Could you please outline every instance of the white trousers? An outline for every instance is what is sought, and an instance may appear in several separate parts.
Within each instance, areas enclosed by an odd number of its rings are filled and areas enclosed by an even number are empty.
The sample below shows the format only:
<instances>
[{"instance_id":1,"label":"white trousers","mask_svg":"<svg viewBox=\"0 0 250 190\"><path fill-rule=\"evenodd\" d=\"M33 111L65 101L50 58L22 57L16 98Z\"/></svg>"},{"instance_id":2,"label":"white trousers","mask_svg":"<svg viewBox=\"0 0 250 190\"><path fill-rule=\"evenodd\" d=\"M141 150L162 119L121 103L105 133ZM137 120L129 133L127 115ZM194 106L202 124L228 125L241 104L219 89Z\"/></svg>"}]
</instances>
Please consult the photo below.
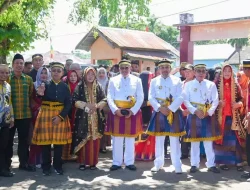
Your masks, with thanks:
<instances>
[{"instance_id":1,"label":"white trousers","mask_svg":"<svg viewBox=\"0 0 250 190\"><path fill-rule=\"evenodd\" d=\"M204 146L207 160L206 165L209 168L215 166L215 155L213 147L213 142L211 141L205 141L203 142ZM191 166L197 166L195 167L199 168L200 160L200 142L191 142Z\"/></svg>"},{"instance_id":2,"label":"white trousers","mask_svg":"<svg viewBox=\"0 0 250 190\"><path fill-rule=\"evenodd\" d=\"M170 152L172 164L176 170L177 169L180 170L182 165L180 158L181 156L181 149L180 144L179 137L175 137L169 136L170 142ZM159 169L164 166L164 159L165 161L164 152L164 146L165 136L156 136L155 142L155 158L154 163L155 167Z\"/></svg>"},{"instance_id":3,"label":"white trousers","mask_svg":"<svg viewBox=\"0 0 250 190\"><path fill-rule=\"evenodd\" d=\"M113 155L113 165L121 166L123 162L123 153L124 153L124 163L126 166L135 164L134 163L135 157L135 138L133 137L118 137L112 136L113 146L112 157ZM123 149L124 141L125 139L125 151L123 152L124 148Z\"/></svg>"}]
</instances>

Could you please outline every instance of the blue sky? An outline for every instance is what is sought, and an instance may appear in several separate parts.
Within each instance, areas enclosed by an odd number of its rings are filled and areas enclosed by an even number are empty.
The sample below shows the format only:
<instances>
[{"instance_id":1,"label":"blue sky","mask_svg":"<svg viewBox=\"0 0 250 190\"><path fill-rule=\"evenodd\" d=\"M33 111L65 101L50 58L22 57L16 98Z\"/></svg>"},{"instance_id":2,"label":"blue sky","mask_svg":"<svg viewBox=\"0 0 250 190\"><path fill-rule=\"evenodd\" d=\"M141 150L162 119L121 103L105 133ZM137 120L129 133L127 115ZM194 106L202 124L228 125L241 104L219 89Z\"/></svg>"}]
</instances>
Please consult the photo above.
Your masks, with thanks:
<instances>
[{"instance_id":1,"label":"blue sky","mask_svg":"<svg viewBox=\"0 0 250 190\"><path fill-rule=\"evenodd\" d=\"M185 11L194 14L194 21L197 22L202 21L222 19L240 17L246 16L250 16L249 8L250 6L250 0L230 0L212 6L191 11L186 11L188 10L207 5L224 1L222 0L153 0L149 7L152 15L153 14L157 17L161 17L167 15L173 14L176 15L164 17L159 19L162 22L167 25L171 25L179 23L179 14L174 13ZM83 38L86 33L92 26L97 24L96 21L90 24L83 23L75 26L74 24L68 22L68 16L73 6L73 0L57 0L54 10L51 15L51 18L46 19L46 21L51 28L49 35L52 36L53 49L59 51L63 53L67 53L71 52L79 41ZM49 40L40 40L33 43L33 45L35 48L25 52L26 55L36 53L42 53L46 52L50 50L50 44Z\"/></svg>"}]
</instances>

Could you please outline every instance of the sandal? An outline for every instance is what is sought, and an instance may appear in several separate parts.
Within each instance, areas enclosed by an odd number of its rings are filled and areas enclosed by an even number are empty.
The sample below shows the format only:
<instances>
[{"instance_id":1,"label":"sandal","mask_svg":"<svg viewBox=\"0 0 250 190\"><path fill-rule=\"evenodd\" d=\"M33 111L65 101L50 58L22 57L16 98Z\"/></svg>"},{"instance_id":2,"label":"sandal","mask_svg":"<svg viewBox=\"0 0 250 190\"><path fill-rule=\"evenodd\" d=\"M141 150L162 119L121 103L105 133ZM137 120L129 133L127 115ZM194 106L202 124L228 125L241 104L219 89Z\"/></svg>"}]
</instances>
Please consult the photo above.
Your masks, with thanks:
<instances>
[{"instance_id":1,"label":"sandal","mask_svg":"<svg viewBox=\"0 0 250 190\"><path fill-rule=\"evenodd\" d=\"M90 166L90 170L96 170L98 168L94 165L92 166Z\"/></svg>"},{"instance_id":2,"label":"sandal","mask_svg":"<svg viewBox=\"0 0 250 190\"><path fill-rule=\"evenodd\" d=\"M244 170L243 166L236 166L237 170L237 171L242 172L240 171L244 171Z\"/></svg>"},{"instance_id":3,"label":"sandal","mask_svg":"<svg viewBox=\"0 0 250 190\"><path fill-rule=\"evenodd\" d=\"M80 165L79 168L79 170L84 171L86 168L86 166L84 165Z\"/></svg>"},{"instance_id":4,"label":"sandal","mask_svg":"<svg viewBox=\"0 0 250 190\"><path fill-rule=\"evenodd\" d=\"M221 170L228 171L229 169L230 168L226 165L221 165L220 168Z\"/></svg>"}]
</instances>

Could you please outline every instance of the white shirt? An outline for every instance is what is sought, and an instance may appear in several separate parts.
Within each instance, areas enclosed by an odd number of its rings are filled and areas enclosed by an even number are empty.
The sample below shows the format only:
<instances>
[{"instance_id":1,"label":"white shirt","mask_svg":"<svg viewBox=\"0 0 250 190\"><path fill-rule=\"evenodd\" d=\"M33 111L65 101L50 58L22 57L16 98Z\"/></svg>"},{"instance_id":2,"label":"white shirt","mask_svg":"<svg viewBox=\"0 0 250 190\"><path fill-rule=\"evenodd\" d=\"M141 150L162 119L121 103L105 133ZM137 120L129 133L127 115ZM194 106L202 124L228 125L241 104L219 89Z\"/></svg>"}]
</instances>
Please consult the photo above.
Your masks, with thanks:
<instances>
[{"instance_id":1,"label":"white shirt","mask_svg":"<svg viewBox=\"0 0 250 190\"><path fill-rule=\"evenodd\" d=\"M161 105L160 104L157 100L157 98L165 99L170 97L170 93L172 96L174 101L171 104L168 108L173 112L174 112L179 108L183 101L182 92L182 84L180 78L171 75L165 79L160 75L155 78L151 80L149 91L149 101L152 106L154 109L154 110L158 112Z\"/></svg>"},{"instance_id":2,"label":"white shirt","mask_svg":"<svg viewBox=\"0 0 250 190\"><path fill-rule=\"evenodd\" d=\"M134 96L136 100L136 102L134 106L130 109L133 113L135 115L139 110L144 100L144 96L141 79L137 77L130 74L125 78L120 73L119 75L111 78L109 82L108 90L107 95L107 100L110 108L113 114L114 114L117 109L118 111L118 108L114 102L116 100L128 101L127 97L130 96Z\"/></svg>"},{"instance_id":3,"label":"white shirt","mask_svg":"<svg viewBox=\"0 0 250 190\"><path fill-rule=\"evenodd\" d=\"M219 101L218 96L218 92L215 83L205 79L204 80L200 82L195 79L185 84L184 90L183 95L184 93L184 103L190 113L194 114L197 108L196 108L190 103L193 102L201 104L205 104L208 101L209 104L212 104L210 109L208 111L208 115L211 116L213 115L218 105Z\"/></svg>"}]
</instances>

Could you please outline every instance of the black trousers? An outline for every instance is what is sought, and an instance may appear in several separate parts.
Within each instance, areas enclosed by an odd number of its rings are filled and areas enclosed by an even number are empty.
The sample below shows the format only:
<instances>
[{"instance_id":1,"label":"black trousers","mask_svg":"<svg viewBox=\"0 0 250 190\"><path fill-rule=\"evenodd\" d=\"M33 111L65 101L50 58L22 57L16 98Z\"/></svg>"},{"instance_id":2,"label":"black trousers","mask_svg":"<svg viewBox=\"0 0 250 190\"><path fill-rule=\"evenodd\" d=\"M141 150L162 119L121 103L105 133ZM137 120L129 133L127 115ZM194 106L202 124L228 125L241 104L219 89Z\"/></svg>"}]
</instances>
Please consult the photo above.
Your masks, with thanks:
<instances>
[{"instance_id":1,"label":"black trousers","mask_svg":"<svg viewBox=\"0 0 250 190\"><path fill-rule=\"evenodd\" d=\"M247 134L246 139L246 153L248 166L250 166L250 134Z\"/></svg>"},{"instance_id":2,"label":"black trousers","mask_svg":"<svg viewBox=\"0 0 250 190\"><path fill-rule=\"evenodd\" d=\"M43 161L42 166L43 170L50 170L51 166L51 145L42 145L42 159ZM58 169L56 170L62 169L62 158L61 160L62 155L63 145L54 145L54 149L53 164L54 169Z\"/></svg>"},{"instance_id":3,"label":"black trousers","mask_svg":"<svg viewBox=\"0 0 250 190\"><path fill-rule=\"evenodd\" d=\"M14 127L11 128L9 132L9 138L8 142L6 155L7 157L7 162L8 168L10 168L12 160L11 159L13 156L13 151L14 137L17 129L18 135L18 149L17 151L19 159L20 166L23 166L27 164L28 163L29 153L29 133L31 121L30 117L26 119L17 119L16 118Z\"/></svg>"},{"instance_id":4,"label":"black trousers","mask_svg":"<svg viewBox=\"0 0 250 190\"><path fill-rule=\"evenodd\" d=\"M191 147L191 143L190 142L186 142L182 141L185 139L182 137L181 137L181 155L184 156L189 156L189 151Z\"/></svg>"},{"instance_id":5,"label":"black trousers","mask_svg":"<svg viewBox=\"0 0 250 190\"><path fill-rule=\"evenodd\" d=\"M0 171L5 170L9 169L8 168L7 163L7 159L6 155L8 142L9 138L9 128L7 127L3 127L1 128L0 129Z\"/></svg>"}]
</instances>

